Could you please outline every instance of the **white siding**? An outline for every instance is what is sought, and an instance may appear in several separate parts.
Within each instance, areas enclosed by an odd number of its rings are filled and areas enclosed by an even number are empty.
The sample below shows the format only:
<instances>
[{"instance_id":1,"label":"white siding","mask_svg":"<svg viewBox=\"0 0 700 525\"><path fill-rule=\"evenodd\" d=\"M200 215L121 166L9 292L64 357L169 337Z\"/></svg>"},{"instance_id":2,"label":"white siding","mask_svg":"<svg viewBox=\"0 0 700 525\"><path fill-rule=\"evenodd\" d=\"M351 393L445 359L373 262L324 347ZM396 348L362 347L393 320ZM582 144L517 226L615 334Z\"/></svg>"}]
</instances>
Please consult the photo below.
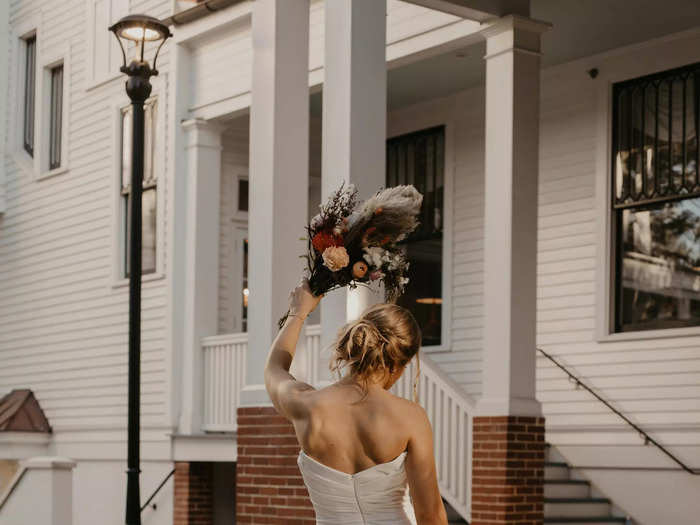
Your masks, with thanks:
<instances>
[{"instance_id":1,"label":"white siding","mask_svg":"<svg viewBox=\"0 0 700 525\"><path fill-rule=\"evenodd\" d=\"M32 174L20 169L10 151L2 160L7 173L7 212L0 221L0 394L14 388L32 388L53 427L58 448L82 438L71 432L93 429L122 429L126 427L128 287L113 287L112 262L114 236L112 210L115 197L115 104L127 101L121 78L87 91L86 1L82 0L59 2L17 0L10 6L10 23L17 24L34 12L39 14L38 54L54 48L67 47L70 53L70 77L65 80L72 107L63 131L69 142L69 171L37 182ZM165 427L166 373L164 369L165 279L157 279L144 284L143 299L142 378L142 424L146 427ZM166 0L131 2L131 11L143 11L160 18L168 14L170 3ZM162 76L154 81L154 93L164 93L168 59L166 46L159 67ZM10 56L10 83L15 82L16 56ZM164 173L168 166L162 165L158 191L166 192ZM166 96L160 97L160 111L167 111ZM159 140L167 144L166 130L161 127ZM16 129L7 129L8 138ZM120 432L117 441L126 437Z\"/></svg>"},{"instance_id":2,"label":"white siding","mask_svg":"<svg viewBox=\"0 0 700 525\"><path fill-rule=\"evenodd\" d=\"M224 30L197 37L190 47L191 87L190 108L196 111L220 102L225 102L250 92L252 68L252 54L250 16L242 16L233 25ZM459 22L460 18L397 0L389 0L387 4L387 45L392 44ZM324 17L323 2L319 0L312 0L310 10L309 43L309 68L312 73L323 69L324 40ZM312 82L315 84L323 78L317 75Z\"/></svg>"},{"instance_id":3,"label":"white siding","mask_svg":"<svg viewBox=\"0 0 700 525\"><path fill-rule=\"evenodd\" d=\"M607 169L603 123L607 122L605 82L630 78L700 60L697 36L686 36L642 45L546 70L543 76L540 156L538 296L538 345L553 355L615 406L689 464L696 467L700 464L700 335L619 341L599 340L598 318L605 308L605 299L598 291L598 279L604 279L603 228L608 204L597 183L601 169ZM547 419L548 437L577 463L673 466L655 448L643 450L641 439L607 408L582 389L576 390L563 373L541 356L538 360L538 395ZM587 445L614 444L628 447L628 452L619 451L612 457L584 450ZM600 69L602 78L592 80L584 72L594 66Z\"/></svg>"},{"instance_id":4,"label":"white siding","mask_svg":"<svg viewBox=\"0 0 700 525\"><path fill-rule=\"evenodd\" d=\"M596 183L599 161L600 128L598 118L602 78L591 80L585 72L594 65L604 71L623 71L626 64L647 64L647 68L663 69L699 60L697 36L670 42L662 42L640 50L616 51L605 57L595 57L549 69L543 72L539 200L538 285L538 345L561 359L576 374L690 464L700 466L700 336L598 342L596 319L603 302L597 295L596 286L600 271L598 257L601 214ZM388 123L391 135L442 123L454 129L454 176L452 290L453 297L451 350L430 355L457 382L472 395L481 393L483 232L483 153L484 141L483 88L475 88L440 99L425 102L391 113ZM572 446L613 443L629 446L629 454L617 454L616 460L634 465L649 464L669 466L659 451L639 452L640 438L603 405L583 390L576 390L563 373L541 357L538 361L538 395L547 418L548 440L572 452L572 459L591 463L611 461L609 456L575 455Z\"/></svg>"},{"instance_id":5,"label":"white siding","mask_svg":"<svg viewBox=\"0 0 700 525\"><path fill-rule=\"evenodd\" d=\"M441 124L446 124L446 177L452 177L454 192L445 196L445 207L452 207L452 220L446 235L446 242L452 242L452 271L447 281L452 284L445 292L452 295L452 312L444 312L442 316L450 316L449 350L444 352L432 352L431 356L469 395L478 395L481 391L481 363L483 308L483 248L484 136L484 88L478 87L448 97L432 100L390 113L388 119L388 134L392 136L410 132Z\"/></svg>"}]
</instances>

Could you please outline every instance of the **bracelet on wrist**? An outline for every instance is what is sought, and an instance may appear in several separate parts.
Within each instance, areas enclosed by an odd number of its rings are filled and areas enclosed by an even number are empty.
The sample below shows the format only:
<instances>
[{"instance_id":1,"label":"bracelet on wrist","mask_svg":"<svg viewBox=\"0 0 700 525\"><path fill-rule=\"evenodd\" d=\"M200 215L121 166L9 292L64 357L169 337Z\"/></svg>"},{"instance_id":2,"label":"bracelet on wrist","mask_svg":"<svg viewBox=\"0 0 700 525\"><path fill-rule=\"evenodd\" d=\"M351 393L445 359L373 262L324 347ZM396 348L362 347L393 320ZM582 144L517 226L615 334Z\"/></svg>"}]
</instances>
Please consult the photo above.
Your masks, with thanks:
<instances>
[{"instance_id":1,"label":"bracelet on wrist","mask_svg":"<svg viewBox=\"0 0 700 525\"><path fill-rule=\"evenodd\" d=\"M299 314L291 313L290 314L289 312L288 317L297 317L303 321L305 320L307 316L303 316Z\"/></svg>"}]
</instances>

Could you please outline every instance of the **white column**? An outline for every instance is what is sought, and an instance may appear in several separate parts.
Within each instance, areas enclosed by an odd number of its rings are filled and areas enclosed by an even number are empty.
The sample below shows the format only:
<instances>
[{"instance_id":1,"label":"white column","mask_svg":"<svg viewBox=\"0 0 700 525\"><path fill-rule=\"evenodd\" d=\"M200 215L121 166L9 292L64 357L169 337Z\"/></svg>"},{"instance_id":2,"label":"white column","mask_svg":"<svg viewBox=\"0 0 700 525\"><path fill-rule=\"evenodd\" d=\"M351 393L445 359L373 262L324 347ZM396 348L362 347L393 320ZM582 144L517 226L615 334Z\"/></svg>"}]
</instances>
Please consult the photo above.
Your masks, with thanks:
<instances>
[{"instance_id":1,"label":"white column","mask_svg":"<svg viewBox=\"0 0 700 525\"><path fill-rule=\"evenodd\" d=\"M219 273L219 223L221 164L221 127L203 120L186 120L182 125L185 136L187 162L185 208L185 256L183 289L184 311L183 319L182 374L183 389L180 422L180 431L187 434L200 433L203 410L203 376L201 338L217 334Z\"/></svg>"},{"instance_id":2,"label":"white column","mask_svg":"<svg viewBox=\"0 0 700 525\"><path fill-rule=\"evenodd\" d=\"M241 405L248 406L270 404L264 386L264 366L271 342L277 333L277 321L286 311L289 291L298 283L305 263L299 257L306 248L306 242L299 240L308 219L309 93L308 82L309 0L257 0L253 5L253 65L250 146L249 272L248 349L246 368L246 384L242 393Z\"/></svg>"},{"instance_id":3,"label":"white column","mask_svg":"<svg viewBox=\"0 0 700 525\"><path fill-rule=\"evenodd\" d=\"M535 397L535 375L537 216L539 124L540 34L550 26L526 18L507 16L497 21L484 31L487 45L486 66L485 226L484 257L484 316L483 394L479 411L482 415L539 415L540 407Z\"/></svg>"},{"instance_id":4,"label":"white column","mask_svg":"<svg viewBox=\"0 0 700 525\"><path fill-rule=\"evenodd\" d=\"M322 202L344 182L356 184L363 200L385 185L386 116L386 0L359 0L347 1L325 0L325 48L323 102L322 181ZM356 318L367 306L383 300L382 293L373 293L364 286L352 291L340 290L329 293L321 303L321 344L324 349L332 342L340 326L348 320Z\"/></svg>"}]
</instances>

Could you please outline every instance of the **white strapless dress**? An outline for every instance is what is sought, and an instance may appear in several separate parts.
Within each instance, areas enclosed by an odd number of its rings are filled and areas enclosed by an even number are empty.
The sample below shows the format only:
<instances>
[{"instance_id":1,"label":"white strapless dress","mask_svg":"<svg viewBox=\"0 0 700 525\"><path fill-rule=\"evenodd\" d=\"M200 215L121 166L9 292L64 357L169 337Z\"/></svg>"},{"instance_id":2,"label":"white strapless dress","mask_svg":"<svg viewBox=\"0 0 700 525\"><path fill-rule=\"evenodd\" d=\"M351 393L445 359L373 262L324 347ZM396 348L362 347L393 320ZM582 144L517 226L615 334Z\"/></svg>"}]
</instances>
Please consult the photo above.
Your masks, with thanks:
<instances>
[{"instance_id":1,"label":"white strapless dress","mask_svg":"<svg viewBox=\"0 0 700 525\"><path fill-rule=\"evenodd\" d=\"M416 520L409 494L405 466L406 450L390 462L379 464L354 474L345 473L327 466L309 456L302 450L299 454L297 461L315 511L317 525L416 525Z\"/></svg>"}]
</instances>

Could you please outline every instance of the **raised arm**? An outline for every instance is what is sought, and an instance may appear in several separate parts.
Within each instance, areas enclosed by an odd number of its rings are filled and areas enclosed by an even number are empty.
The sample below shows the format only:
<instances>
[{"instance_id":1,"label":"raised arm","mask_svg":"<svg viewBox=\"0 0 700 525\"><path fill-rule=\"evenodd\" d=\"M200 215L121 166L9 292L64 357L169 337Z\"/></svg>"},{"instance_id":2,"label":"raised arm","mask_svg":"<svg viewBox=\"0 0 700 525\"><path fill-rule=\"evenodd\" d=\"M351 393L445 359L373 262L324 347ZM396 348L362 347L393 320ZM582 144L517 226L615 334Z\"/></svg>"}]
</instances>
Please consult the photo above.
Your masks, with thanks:
<instances>
[{"instance_id":1,"label":"raised arm","mask_svg":"<svg viewBox=\"0 0 700 525\"><path fill-rule=\"evenodd\" d=\"M279 413L291 420L302 416L303 407L302 398L303 391L314 390L312 386L296 380L289 370L296 351L296 346L304 321L317 305L322 297L312 295L307 280L303 280L290 294L289 314L284 324L272 344L265 367L265 385L274 406Z\"/></svg>"},{"instance_id":2,"label":"raised arm","mask_svg":"<svg viewBox=\"0 0 700 525\"><path fill-rule=\"evenodd\" d=\"M432 430L427 415L423 409L418 406L414 418L415 423L414 430L409 440L407 450L406 468L410 493L416 515L418 525L447 525L447 518L437 481L436 468L434 456Z\"/></svg>"}]
</instances>

